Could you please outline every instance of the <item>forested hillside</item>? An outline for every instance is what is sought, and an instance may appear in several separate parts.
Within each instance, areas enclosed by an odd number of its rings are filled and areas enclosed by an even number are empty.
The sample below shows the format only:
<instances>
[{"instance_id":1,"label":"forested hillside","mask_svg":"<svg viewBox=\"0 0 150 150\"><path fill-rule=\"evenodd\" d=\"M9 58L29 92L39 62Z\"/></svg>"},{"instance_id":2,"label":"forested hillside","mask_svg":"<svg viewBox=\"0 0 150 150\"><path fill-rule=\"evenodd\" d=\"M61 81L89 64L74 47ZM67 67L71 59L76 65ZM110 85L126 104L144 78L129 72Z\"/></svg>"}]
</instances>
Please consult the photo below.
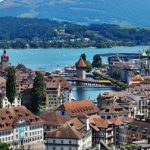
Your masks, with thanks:
<instances>
[{"instance_id":1,"label":"forested hillside","mask_svg":"<svg viewBox=\"0 0 150 150\"><path fill-rule=\"evenodd\" d=\"M46 48L53 47L71 47L75 48L88 47L96 47L101 48L117 46L125 46L146 45L150 45L150 30L147 28L143 28L135 27L129 28L111 24L101 24L81 25L64 22L53 21L46 19L17 18L9 17L2 17L0 20L0 48L25 48L30 47L35 48L42 47Z\"/></svg>"}]
</instances>

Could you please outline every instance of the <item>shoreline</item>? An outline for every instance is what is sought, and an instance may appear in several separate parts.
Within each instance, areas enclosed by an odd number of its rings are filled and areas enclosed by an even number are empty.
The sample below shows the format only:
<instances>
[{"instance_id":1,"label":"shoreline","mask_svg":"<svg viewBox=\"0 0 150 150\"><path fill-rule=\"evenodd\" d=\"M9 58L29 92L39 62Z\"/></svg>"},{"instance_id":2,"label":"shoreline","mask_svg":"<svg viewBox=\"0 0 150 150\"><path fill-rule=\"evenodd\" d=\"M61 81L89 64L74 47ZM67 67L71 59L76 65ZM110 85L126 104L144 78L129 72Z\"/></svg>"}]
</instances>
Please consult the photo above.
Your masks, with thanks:
<instances>
[{"instance_id":1,"label":"shoreline","mask_svg":"<svg viewBox=\"0 0 150 150\"><path fill-rule=\"evenodd\" d=\"M59 50L64 49L70 49L74 50L81 49L90 49L88 50L92 49L90 50L95 49L110 49L117 48L115 49L120 48L127 48L140 47L138 48L142 47L141 48L147 47L148 50L150 47L150 45L143 45L145 46L141 45L136 45L134 46L119 46L107 47L103 48L93 47L79 47L81 48L75 47L60 47L62 48L59 47L55 48L57 47L52 47L46 48L42 47L34 48L30 47L26 48L0 48L0 50L6 49L9 50L37 50L41 49L46 50L57 49L61 49ZM142 51L147 49L142 49L144 50L139 50Z\"/></svg>"}]
</instances>

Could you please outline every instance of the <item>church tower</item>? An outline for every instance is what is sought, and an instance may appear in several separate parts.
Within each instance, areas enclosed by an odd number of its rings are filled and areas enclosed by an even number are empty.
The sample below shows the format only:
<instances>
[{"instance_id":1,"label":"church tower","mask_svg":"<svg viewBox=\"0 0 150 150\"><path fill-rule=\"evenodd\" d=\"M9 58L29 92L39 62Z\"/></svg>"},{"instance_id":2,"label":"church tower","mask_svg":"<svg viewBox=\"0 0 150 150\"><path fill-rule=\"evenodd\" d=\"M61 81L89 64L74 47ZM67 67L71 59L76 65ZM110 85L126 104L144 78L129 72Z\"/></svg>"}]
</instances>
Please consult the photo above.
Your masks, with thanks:
<instances>
[{"instance_id":1,"label":"church tower","mask_svg":"<svg viewBox=\"0 0 150 150\"><path fill-rule=\"evenodd\" d=\"M6 70L9 66L9 57L6 52L6 49L5 51L4 49L3 54L1 57L1 71L5 71L5 68Z\"/></svg>"}]
</instances>

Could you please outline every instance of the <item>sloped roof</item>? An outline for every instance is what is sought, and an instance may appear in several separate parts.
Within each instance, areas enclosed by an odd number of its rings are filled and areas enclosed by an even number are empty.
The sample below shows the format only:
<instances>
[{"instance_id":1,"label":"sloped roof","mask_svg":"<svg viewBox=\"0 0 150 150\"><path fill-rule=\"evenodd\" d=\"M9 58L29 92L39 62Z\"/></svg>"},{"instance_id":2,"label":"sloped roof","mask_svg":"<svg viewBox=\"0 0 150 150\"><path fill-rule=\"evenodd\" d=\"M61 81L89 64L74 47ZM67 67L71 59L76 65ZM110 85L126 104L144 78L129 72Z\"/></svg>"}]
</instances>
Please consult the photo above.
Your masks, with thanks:
<instances>
[{"instance_id":1,"label":"sloped roof","mask_svg":"<svg viewBox=\"0 0 150 150\"><path fill-rule=\"evenodd\" d=\"M77 131L72 128L74 127L70 127L70 126L66 124L62 126L55 130L50 131L46 136L46 138L50 138L61 139L78 139L82 138L82 135Z\"/></svg>"},{"instance_id":2,"label":"sloped roof","mask_svg":"<svg viewBox=\"0 0 150 150\"><path fill-rule=\"evenodd\" d=\"M53 112L48 112L44 113L41 117L44 121L45 120L48 125L55 126L59 126L64 124L67 120L68 119L66 119L61 115L57 114L59 113Z\"/></svg>"},{"instance_id":3,"label":"sloped roof","mask_svg":"<svg viewBox=\"0 0 150 150\"><path fill-rule=\"evenodd\" d=\"M65 103L61 105L58 109L58 110L62 110L62 109L66 111L67 111L67 112L70 116L71 117L79 117L85 115L90 115L95 114L99 112L99 110L95 104L90 100L81 100L79 101L74 101Z\"/></svg>"},{"instance_id":4,"label":"sloped roof","mask_svg":"<svg viewBox=\"0 0 150 150\"><path fill-rule=\"evenodd\" d=\"M140 82L144 81L144 79L140 74L136 75L130 80L135 81L142 81Z\"/></svg>"},{"instance_id":5,"label":"sloped roof","mask_svg":"<svg viewBox=\"0 0 150 150\"><path fill-rule=\"evenodd\" d=\"M95 121L95 125L99 128L109 128L107 127L111 124L114 124L109 120L107 119L97 118L92 119Z\"/></svg>"},{"instance_id":6,"label":"sloped roof","mask_svg":"<svg viewBox=\"0 0 150 150\"><path fill-rule=\"evenodd\" d=\"M46 88L55 89L57 89L59 86L60 84L60 88L63 89L71 90L72 88L71 84L64 78L62 77L52 77L54 78L50 79L45 78L46 86Z\"/></svg>"},{"instance_id":7,"label":"sloped roof","mask_svg":"<svg viewBox=\"0 0 150 150\"><path fill-rule=\"evenodd\" d=\"M128 122L129 123L133 121L133 118L127 117L114 117L116 118L112 118L109 120L115 124L115 125L119 125L123 123L124 122Z\"/></svg>"},{"instance_id":8,"label":"sloped roof","mask_svg":"<svg viewBox=\"0 0 150 150\"><path fill-rule=\"evenodd\" d=\"M26 123L33 124L43 124L46 122L40 118L41 117L35 115L31 112L24 106L17 106L19 107L7 108L1 108L0 111L0 131L8 129L10 129L14 126L12 125L17 125Z\"/></svg>"},{"instance_id":9,"label":"sloped roof","mask_svg":"<svg viewBox=\"0 0 150 150\"><path fill-rule=\"evenodd\" d=\"M104 114L102 113L107 114L117 114L128 113L130 112L126 109L120 106L118 103L114 102L110 104L105 107L103 107L100 111L100 115L101 113Z\"/></svg>"},{"instance_id":10,"label":"sloped roof","mask_svg":"<svg viewBox=\"0 0 150 150\"><path fill-rule=\"evenodd\" d=\"M68 125L73 126L78 130L82 130L85 126L85 124L83 124L78 118L74 118L66 122Z\"/></svg>"},{"instance_id":11,"label":"sloped roof","mask_svg":"<svg viewBox=\"0 0 150 150\"><path fill-rule=\"evenodd\" d=\"M111 119L107 119L99 118L101 117L97 115L93 115L89 117L90 125L94 130L99 131L100 128L108 128L109 124L110 125L114 123L109 120Z\"/></svg>"},{"instance_id":12,"label":"sloped roof","mask_svg":"<svg viewBox=\"0 0 150 150\"><path fill-rule=\"evenodd\" d=\"M81 56L76 65L77 68L86 68L87 66L82 58Z\"/></svg>"}]
</instances>

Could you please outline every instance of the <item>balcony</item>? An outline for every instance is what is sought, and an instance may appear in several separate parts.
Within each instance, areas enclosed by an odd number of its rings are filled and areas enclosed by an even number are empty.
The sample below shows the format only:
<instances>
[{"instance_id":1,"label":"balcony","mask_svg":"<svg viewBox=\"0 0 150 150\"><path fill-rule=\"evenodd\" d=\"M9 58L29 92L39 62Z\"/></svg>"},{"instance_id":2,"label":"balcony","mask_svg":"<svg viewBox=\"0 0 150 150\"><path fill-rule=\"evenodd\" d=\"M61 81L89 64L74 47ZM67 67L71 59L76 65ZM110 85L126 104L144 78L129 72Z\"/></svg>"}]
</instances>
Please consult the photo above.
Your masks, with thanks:
<instances>
[{"instance_id":1,"label":"balcony","mask_svg":"<svg viewBox=\"0 0 150 150\"><path fill-rule=\"evenodd\" d=\"M106 134L106 138L110 138L114 136L113 135L111 132L110 134Z\"/></svg>"},{"instance_id":2,"label":"balcony","mask_svg":"<svg viewBox=\"0 0 150 150\"><path fill-rule=\"evenodd\" d=\"M105 130L108 131L114 130L112 129L114 128L110 127Z\"/></svg>"}]
</instances>

